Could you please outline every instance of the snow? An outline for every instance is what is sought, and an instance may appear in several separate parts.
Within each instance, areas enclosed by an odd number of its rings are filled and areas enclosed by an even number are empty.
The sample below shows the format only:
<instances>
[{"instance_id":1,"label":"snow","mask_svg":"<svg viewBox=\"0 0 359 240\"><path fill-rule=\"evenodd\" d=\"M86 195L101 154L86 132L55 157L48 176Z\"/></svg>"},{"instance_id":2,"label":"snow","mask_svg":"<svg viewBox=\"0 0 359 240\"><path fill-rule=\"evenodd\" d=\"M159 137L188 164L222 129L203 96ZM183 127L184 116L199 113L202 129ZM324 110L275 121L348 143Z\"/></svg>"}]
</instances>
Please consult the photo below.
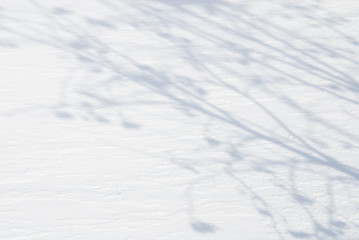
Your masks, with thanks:
<instances>
[{"instance_id":1,"label":"snow","mask_svg":"<svg viewBox=\"0 0 359 240\"><path fill-rule=\"evenodd\" d=\"M359 171L357 164L359 153L359 14L359 4L357 0L299 1L173 0L134 1L80 0L19 1L3 0L0 6L0 229L0 239L52 240L143 239L333 239L350 240L359 239Z\"/></svg>"}]
</instances>

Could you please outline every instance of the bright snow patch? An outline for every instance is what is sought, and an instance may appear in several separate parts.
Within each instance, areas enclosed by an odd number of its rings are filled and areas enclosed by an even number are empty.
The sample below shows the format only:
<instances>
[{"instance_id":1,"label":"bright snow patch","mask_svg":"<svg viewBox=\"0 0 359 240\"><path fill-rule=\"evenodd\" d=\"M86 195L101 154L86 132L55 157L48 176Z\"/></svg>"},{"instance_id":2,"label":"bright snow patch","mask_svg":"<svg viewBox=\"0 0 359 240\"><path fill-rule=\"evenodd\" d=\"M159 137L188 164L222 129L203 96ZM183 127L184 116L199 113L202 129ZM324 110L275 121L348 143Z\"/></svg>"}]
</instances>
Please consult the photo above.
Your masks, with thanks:
<instances>
[{"instance_id":1,"label":"bright snow patch","mask_svg":"<svg viewBox=\"0 0 359 240\"><path fill-rule=\"evenodd\" d=\"M24 1L2 0L0 4L0 121L1 125L0 162L0 239L53 240L86 240L151 239L155 240L214 239L222 240L237 239L260 240L330 239L359 240L359 1L299 1L275 0L271 1L163 0L144 1L74 0Z\"/></svg>"}]
</instances>

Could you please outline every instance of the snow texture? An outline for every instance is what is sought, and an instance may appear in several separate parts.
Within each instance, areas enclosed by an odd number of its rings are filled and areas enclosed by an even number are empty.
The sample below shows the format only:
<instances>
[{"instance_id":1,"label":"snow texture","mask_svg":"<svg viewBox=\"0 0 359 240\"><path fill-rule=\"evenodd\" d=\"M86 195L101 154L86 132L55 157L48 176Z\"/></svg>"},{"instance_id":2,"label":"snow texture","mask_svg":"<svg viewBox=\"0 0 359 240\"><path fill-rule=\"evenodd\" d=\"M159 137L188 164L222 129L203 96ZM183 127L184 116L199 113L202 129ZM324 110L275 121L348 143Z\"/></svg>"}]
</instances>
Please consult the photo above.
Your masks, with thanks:
<instances>
[{"instance_id":1,"label":"snow texture","mask_svg":"<svg viewBox=\"0 0 359 240\"><path fill-rule=\"evenodd\" d=\"M233 239L268 240L324 239L359 240L359 2L355 0L232 0L141 0L137 1L85 0L1 0L0 8L0 240L106 240Z\"/></svg>"}]
</instances>

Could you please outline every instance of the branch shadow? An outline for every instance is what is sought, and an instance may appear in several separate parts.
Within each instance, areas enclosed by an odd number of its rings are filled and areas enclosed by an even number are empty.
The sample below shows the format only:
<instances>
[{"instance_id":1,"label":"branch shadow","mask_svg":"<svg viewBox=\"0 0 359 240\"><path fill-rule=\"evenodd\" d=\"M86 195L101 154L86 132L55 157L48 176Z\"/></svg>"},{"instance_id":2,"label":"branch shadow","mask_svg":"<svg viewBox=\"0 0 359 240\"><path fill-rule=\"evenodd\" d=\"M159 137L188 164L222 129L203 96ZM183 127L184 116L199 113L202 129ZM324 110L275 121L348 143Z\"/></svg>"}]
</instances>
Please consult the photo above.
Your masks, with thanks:
<instances>
[{"instance_id":1,"label":"branch shadow","mask_svg":"<svg viewBox=\"0 0 359 240\"><path fill-rule=\"evenodd\" d=\"M347 48L333 45L332 38L345 46L357 49L359 45L354 35L338 30L348 20L330 15L318 0L304 6L292 4L272 4L282 15L257 15L253 5L223 1L157 1L137 3L129 2L121 3L97 1L98 5L106 9L109 16L116 16L123 4L136 13L122 16L105 18L77 15L76 10L62 7L49 7L33 0L32 4L46 19L46 28L29 23L27 33L4 27L0 31L13 34L23 39L57 49L67 54L85 71L84 78L72 84L77 86L75 91L65 92L60 104L54 107L54 115L60 119L69 120L79 118L104 124L118 123L124 128L141 131L146 123L130 117L127 109L163 109L168 106L202 127L206 147L195 141L196 148L185 155L210 149L226 154L226 159L215 159L218 175L222 175L235 182L240 190L246 192L252 201L253 210L270 222L273 230L280 239L336 239L348 233L350 228L359 229L349 219L338 214L336 208L338 204L333 188L355 187L359 180L359 169L348 164L348 159L335 157L329 149L327 136L339 138L330 140L334 146L346 145L352 151L358 151L359 137L334 118L328 118L304 101L306 91L318 101L330 99L350 110L346 118L358 123L359 83L343 66L358 67L359 62ZM177 66L188 70L162 68L157 62L166 61L156 58L151 62L121 51L119 46L106 40L100 33L117 36L124 25L147 38L173 49L177 60L166 66ZM274 207L273 200L257 189L253 189L244 177L253 173L272 180L266 186L280 192L282 197L300 211L301 216L310 226L305 229L292 229L288 223L294 220L288 213ZM222 229L215 224L200 220L192 203L193 199L190 182L187 193L189 226L195 231L204 234L214 233ZM268 98L281 103L287 112L299 115L310 125L317 126L322 131L298 130L296 124L289 121L281 111L265 102ZM167 158L172 163L198 176L198 181L215 177L201 172L201 165L179 155ZM304 176L319 178L326 184L318 201L315 194L305 193L303 186ZM236 109L215 99L216 91L230 93L234 100L244 103L239 115ZM268 121L268 125L244 116L247 106ZM265 157L251 150L253 145L276 149ZM207 136L209 129L216 127L231 130L230 134ZM289 21L291 28L297 22L304 22L298 28L290 29L280 21ZM8 20L21 25L25 24L23 19L14 19L7 15ZM147 44L136 38L137 43L134 47L142 48ZM0 38L0 46L14 47L17 45L5 45ZM287 88L298 94L303 90L303 95L293 95ZM246 170L237 170L241 165L248 166ZM200 121L199 117L207 119L207 125ZM314 38L310 36L312 32L317 32ZM331 130L330 134L324 134L325 130ZM319 214L314 208L321 208ZM124 89L131 93L126 95ZM126 40L126 36L119 37Z\"/></svg>"}]
</instances>

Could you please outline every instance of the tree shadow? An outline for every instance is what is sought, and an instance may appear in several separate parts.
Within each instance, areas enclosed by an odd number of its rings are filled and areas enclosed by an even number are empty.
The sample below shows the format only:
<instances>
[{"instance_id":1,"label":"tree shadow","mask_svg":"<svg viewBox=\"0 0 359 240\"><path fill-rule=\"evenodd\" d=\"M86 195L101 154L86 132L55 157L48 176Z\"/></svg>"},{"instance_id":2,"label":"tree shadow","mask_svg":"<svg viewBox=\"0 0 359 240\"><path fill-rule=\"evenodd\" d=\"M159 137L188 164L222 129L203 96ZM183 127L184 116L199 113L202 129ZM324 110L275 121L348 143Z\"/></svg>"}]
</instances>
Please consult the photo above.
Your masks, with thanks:
<instances>
[{"instance_id":1,"label":"tree shadow","mask_svg":"<svg viewBox=\"0 0 359 240\"><path fill-rule=\"evenodd\" d=\"M359 229L348 217L337 214L338 197L333 189L349 187L355 189L359 179L359 169L351 165L352 158L339 157L329 148L347 145L352 152L358 152L358 133L343 125L346 121L358 122L359 83L350 69L358 68L359 61L355 58L359 44L354 35L340 30L340 26L347 24L349 20L332 16L318 1L302 6L291 4L276 4L270 5L280 13L258 15L255 5L223 1L164 1L160 0L138 4L130 1L121 3L97 1L98 5L107 10L107 15L96 18L77 14L75 9L46 6L36 1L30 1L46 20L45 27L31 23L26 33L5 27L0 31L13 34L24 39L60 50L72 58L85 73L79 72L71 91L64 90L60 105L55 107L54 115L61 119L68 120L80 117L103 124L116 123L125 128L141 131L145 123L130 117L129 110L150 108L159 111L166 106L199 125L203 131L204 141L193 143L196 147L187 151L186 156L210 149L226 157L212 159L217 172L214 176L201 171L206 160L190 159L173 153L168 160L198 176L198 181L219 176L224 176L237 184L238 188L251 199L253 211L265 218L280 239L335 239L346 235L352 228ZM256 175L271 180L264 185L278 192L288 208L296 209L307 224L307 229L293 229L290 225L297 226L290 214L275 206L275 199L252 187L246 176ZM193 203L192 189L189 183L187 195L188 203L188 217L191 228L200 233L214 233L220 228L213 224L198 220ZM146 48L147 41L141 41L141 37L161 43L176 58L171 62L155 55L156 50ZM318 180L313 184L323 184L320 195L305 192L306 177ZM124 42L134 41L132 54L105 37L113 35ZM336 108L332 116L327 108L324 113L312 106L330 100ZM136 48L153 54L151 60L141 59L141 54L137 54ZM299 116L308 127L299 126L288 115ZM130 28L134 38L129 41L125 31L121 33L121 27ZM15 24L25 24L23 19L6 17ZM123 5L134 12L126 15L121 9ZM227 103L223 92L230 94L231 102ZM154 44L161 53L160 44ZM258 117L249 116L253 111ZM310 104L306 98L316 101ZM348 108L348 115L342 112ZM271 100L279 105L271 105Z\"/></svg>"}]
</instances>

